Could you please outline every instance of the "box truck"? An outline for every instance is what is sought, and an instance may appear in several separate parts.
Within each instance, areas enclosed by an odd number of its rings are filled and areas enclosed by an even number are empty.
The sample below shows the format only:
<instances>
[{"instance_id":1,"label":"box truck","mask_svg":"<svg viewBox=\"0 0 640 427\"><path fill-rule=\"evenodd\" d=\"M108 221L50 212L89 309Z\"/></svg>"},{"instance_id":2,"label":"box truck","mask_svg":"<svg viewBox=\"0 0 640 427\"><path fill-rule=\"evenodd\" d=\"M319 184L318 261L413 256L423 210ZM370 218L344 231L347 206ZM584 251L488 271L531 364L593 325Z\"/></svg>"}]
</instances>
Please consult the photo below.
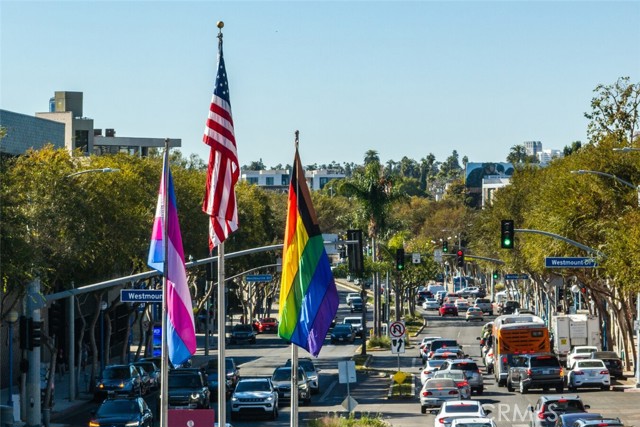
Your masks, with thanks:
<instances>
[{"instance_id":1,"label":"box truck","mask_svg":"<svg viewBox=\"0 0 640 427\"><path fill-rule=\"evenodd\" d=\"M553 317L552 325L553 341L553 349L561 361L566 364L567 356L575 346L594 346L601 350L601 331L598 317L586 314L568 314Z\"/></svg>"}]
</instances>

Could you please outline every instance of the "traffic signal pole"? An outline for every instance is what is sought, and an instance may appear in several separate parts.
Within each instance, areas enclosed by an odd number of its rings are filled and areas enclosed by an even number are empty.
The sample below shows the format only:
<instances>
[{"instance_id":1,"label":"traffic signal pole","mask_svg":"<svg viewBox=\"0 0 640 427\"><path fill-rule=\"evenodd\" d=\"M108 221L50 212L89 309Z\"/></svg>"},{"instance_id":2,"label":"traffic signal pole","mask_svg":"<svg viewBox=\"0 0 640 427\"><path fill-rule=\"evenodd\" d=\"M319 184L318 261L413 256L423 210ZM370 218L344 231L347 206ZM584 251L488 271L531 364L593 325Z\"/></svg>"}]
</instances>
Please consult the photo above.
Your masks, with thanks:
<instances>
[{"instance_id":1,"label":"traffic signal pole","mask_svg":"<svg viewBox=\"0 0 640 427\"><path fill-rule=\"evenodd\" d=\"M26 406L26 427L39 427L42 425L41 412L40 387L40 374L41 358L40 339L34 339L34 345L28 352L28 360L29 368L27 372L26 397L27 401L20 404ZM28 284L26 301L27 307L27 316L32 318L34 323L41 321L41 313L40 309L43 304L43 298L40 292L40 279L36 279ZM55 372L49 372L49 375L55 375Z\"/></svg>"}]
</instances>

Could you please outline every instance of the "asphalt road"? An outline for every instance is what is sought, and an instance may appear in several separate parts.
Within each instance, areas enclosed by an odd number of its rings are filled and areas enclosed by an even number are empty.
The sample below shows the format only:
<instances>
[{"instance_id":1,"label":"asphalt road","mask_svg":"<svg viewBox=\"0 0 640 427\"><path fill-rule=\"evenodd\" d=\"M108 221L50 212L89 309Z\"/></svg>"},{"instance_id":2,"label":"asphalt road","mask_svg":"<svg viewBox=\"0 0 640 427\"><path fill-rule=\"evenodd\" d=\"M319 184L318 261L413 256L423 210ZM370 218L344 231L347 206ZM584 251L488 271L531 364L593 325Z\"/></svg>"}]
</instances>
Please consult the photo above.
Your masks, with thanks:
<instances>
[{"instance_id":1,"label":"asphalt road","mask_svg":"<svg viewBox=\"0 0 640 427\"><path fill-rule=\"evenodd\" d=\"M348 387L338 382L338 361L349 359L359 349L359 340L353 345L330 345L327 341L316 364L320 370L320 393L313 396L311 404L298 409L300 425L304 425L304 419L316 418L326 414L345 413L342 403L348 394L358 402L355 413L379 414L394 427L415 427L430 426L434 421L434 414L421 414L417 394L420 388L419 374L421 366L416 345L411 346L399 357L387 351L370 352L373 356L370 372L358 374L358 382ZM256 345L228 346L227 357L233 357L240 366L240 373L243 377L268 376L291 356L291 350L276 335L264 334L259 336ZM504 388L498 388L491 375L484 375L485 389L484 395L472 397L492 406L492 414L499 427L529 425L527 405L534 404L541 392L534 391L523 396L516 392L510 393ZM587 404L591 405L590 411L619 417L628 425L640 425L640 394L593 390L580 390L579 394ZM435 335L457 339L467 354L479 361L480 350L476 338L479 334L482 323L466 323L463 318L440 318L433 312L424 313L428 324L420 335L412 339L413 343L421 342L422 336ZM399 365L402 371L416 375L415 379L416 389L414 395L400 398L388 398L390 381L389 373L395 371ZM290 426L290 408L282 405L277 421L249 419L233 422L234 427L271 425L276 426ZM63 422L73 426L87 425L91 413L98 405L90 402L76 413L68 415ZM352 315L344 302L347 292L342 290L339 319ZM152 407L156 407L157 394L152 394L147 399ZM299 350L299 357L310 356L303 350ZM227 408L227 421L231 412Z\"/></svg>"}]
</instances>

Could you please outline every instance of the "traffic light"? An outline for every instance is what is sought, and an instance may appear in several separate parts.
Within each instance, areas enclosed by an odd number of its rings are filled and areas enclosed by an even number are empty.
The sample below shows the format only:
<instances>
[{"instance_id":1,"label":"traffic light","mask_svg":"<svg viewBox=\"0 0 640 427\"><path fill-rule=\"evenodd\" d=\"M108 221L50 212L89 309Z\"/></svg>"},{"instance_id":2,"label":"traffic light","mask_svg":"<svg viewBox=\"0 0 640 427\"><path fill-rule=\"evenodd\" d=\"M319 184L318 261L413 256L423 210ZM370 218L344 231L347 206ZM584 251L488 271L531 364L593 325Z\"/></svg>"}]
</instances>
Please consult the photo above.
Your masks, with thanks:
<instances>
[{"instance_id":1,"label":"traffic light","mask_svg":"<svg viewBox=\"0 0 640 427\"><path fill-rule=\"evenodd\" d=\"M352 243L347 245L347 252L349 268L349 272L356 274L356 276L361 276L364 271L363 251L362 238L362 230L347 230L347 239L350 241L358 241L354 244Z\"/></svg>"},{"instance_id":2,"label":"traffic light","mask_svg":"<svg viewBox=\"0 0 640 427\"><path fill-rule=\"evenodd\" d=\"M497 271L493 271L493 279L496 280L499 278L499 272Z\"/></svg>"},{"instance_id":3,"label":"traffic light","mask_svg":"<svg viewBox=\"0 0 640 427\"><path fill-rule=\"evenodd\" d=\"M31 326L30 331L28 339L28 350L32 350L35 348L39 348L41 345L42 328L43 322L30 319Z\"/></svg>"},{"instance_id":4,"label":"traffic light","mask_svg":"<svg viewBox=\"0 0 640 427\"><path fill-rule=\"evenodd\" d=\"M442 242L442 252L444 253L448 253L448 240L447 242L446 240Z\"/></svg>"},{"instance_id":5,"label":"traffic light","mask_svg":"<svg viewBox=\"0 0 640 427\"><path fill-rule=\"evenodd\" d=\"M464 251L462 250L458 250L456 256L457 256L456 261L456 265L459 267L464 267L464 262L465 264L464 257Z\"/></svg>"},{"instance_id":6,"label":"traffic light","mask_svg":"<svg viewBox=\"0 0 640 427\"><path fill-rule=\"evenodd\" d=\"M52 337L57 337L59 343L64 331L63 325L64 323L64 308L61 303L55 302L50 305L49 311L49 335Z\"/></svg>"},{"instance_id":7,"label":"traffic light","mask_svg":"<svg viewBox=\"0 0 640 427\"><path fill-rule=\"evenodd\" d=\"M580 292L583 296L586 295L587 291L586 285L582 284L579 284L579 290Z\"/></svg>"},{"instance_id":8,"label":"traffic light","mask_svg":"<svg viewBox=\"0 0 640 427\"><path fill-rule=\"evenodd\" d=\"M404 269L404 263L405 253L403 248L399 249L397 249L396 254L396 270L401 271L405 270Z\"/></svg>"},{"instance_id":9,"label":"traffic light","mask_svg":"<svg viewBox=\"0 0 640 427\"><path fill-rule=\"evenodd\" d=\"M514 245L514 220L501 220L501 248L506 249L513 249Z\"/></svg>"}]
</instances>

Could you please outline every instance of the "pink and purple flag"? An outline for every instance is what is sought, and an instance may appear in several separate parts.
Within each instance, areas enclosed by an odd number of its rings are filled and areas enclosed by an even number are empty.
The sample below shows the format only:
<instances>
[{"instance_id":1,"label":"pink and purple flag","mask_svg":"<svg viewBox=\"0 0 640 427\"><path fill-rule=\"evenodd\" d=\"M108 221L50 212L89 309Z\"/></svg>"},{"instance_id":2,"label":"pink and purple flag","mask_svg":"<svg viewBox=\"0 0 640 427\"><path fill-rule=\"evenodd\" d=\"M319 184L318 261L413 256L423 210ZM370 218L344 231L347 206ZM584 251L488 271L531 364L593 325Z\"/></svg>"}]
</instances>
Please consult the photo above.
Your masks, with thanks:
<instances>
[{"instance_id":1,"label":"pink and purple flag","mask_svg":"<svg viewBox=\"0 0 640 427\"><path fill-rule=\"evenodd\" d=\"M195 325L194 321L191 298L188 286L182 241L177 211L177 206L171 172L165 155L162 175L151 239L148 261L149 266L163 273L165 277L165 293L167 312L167 342L169 359L174 366L186 362L196 351ZM164 232L166 228L168 239L164 241ZM164 225L164 217L168 223L165 229ZM167 207L162 209L166 199ZM169 183L165 187L165 177ZM165 264L165 252L167 258ZM165 188L167 193L165 198Z\"/></svg>"}]
</instances>

